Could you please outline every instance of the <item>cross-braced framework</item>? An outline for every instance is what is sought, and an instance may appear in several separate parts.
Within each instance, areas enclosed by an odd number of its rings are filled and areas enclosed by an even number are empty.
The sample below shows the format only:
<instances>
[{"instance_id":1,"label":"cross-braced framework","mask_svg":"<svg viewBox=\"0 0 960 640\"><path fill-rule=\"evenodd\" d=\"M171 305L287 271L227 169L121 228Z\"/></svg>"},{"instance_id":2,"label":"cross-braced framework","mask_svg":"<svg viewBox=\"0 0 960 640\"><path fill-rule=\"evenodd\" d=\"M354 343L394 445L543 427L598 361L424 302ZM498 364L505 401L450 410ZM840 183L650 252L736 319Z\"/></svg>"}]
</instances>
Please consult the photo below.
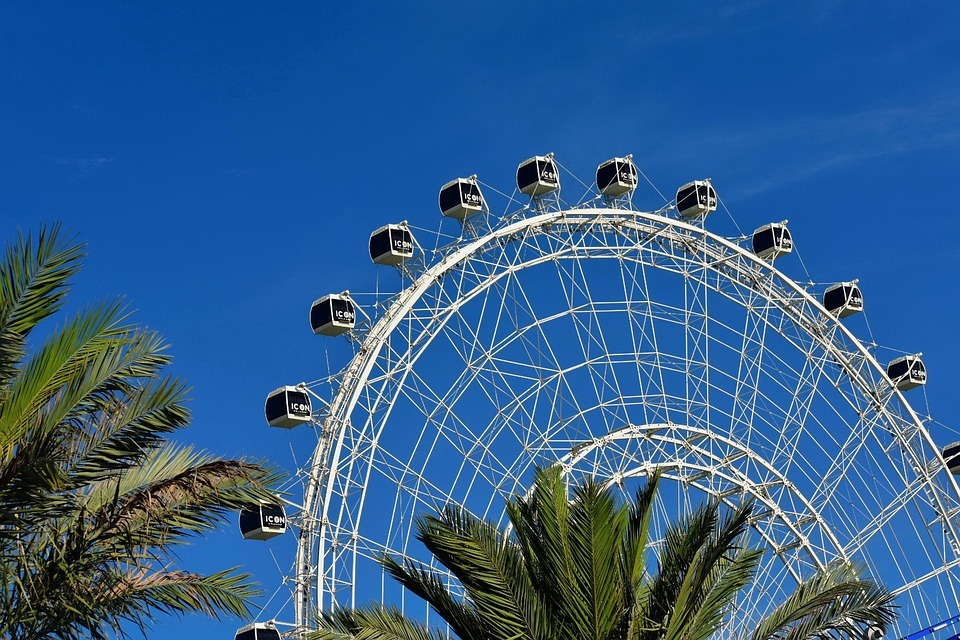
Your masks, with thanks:
<instances>
[{"instance_id":1,"label":"cross-braced framework","mask_svg":"<svg viewBox=\"0 0 960 640\"><path fill-rule=\"evenodd\" d=\"M742 628L777 604L802 578L835 561L860 563L899 594L899 633L951 615L960 594L960 493L925 422L887 378L874 353L820 304L817 287L801 285L744 246L744 238L729 239L710 233L707 221L682 221L667 208L656 212L635 211L627 198L566 208L558 200L498 217L488 213L464 224L464 235L401 267L403 288L391 297L353 295L368 317L348 335L356 348L341 371L307 386L324 407L314 415L317 447L304 471L297 557L289 584L295 631L310 627L318 611L383 599L427 617L422 605L382 575L377 561L384 553L428 560L412 533L415 516L453 501L502 526L504 498L525 491L535 466L561 462L573 477L589 473L631 492L641 477L659 468L667 479L659 501L665 522L715 496L731 505L749 497L757 502L750 543L766 549L754 588L739 601L727 628Z\"/></svg>"}]
</instances>

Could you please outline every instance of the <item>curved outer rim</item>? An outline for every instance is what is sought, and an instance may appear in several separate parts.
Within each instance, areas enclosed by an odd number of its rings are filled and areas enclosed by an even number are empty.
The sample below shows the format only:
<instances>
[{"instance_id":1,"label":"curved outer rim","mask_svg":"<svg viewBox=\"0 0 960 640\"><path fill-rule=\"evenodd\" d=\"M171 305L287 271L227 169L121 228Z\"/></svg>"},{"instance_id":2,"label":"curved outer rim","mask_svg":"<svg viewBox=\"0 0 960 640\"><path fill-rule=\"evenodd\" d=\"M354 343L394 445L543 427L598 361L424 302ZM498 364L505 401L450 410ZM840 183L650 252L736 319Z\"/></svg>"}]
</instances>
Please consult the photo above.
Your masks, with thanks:
<instances>
[{"instance_id":1,"label":"curved outer rim","mask_svg":"<svg viewBox=\"0 0 960 640\"><path fill-rule=\"evenodd\" d=\"M309 480L304 494L303 518L297 550L294 606L297 630L310 625L312 591L316 588L314 558L318 545L319 527L323 523L313 516L318 499L328 505L333 490L332 483L326 483L326 491L320 496L323 479L337 473L345 431L341 428L349 418L370 372L389 336L422 296L444 275L485 247L502 239L555 222L601 224L612 227L623 226L641 231L639 223L701 237L729 252L706 266L712 269L731 258L740 258L755 267L769 279L771 275L817 312L819 319L833 330L841 333L856 349L856 353L882 380L886 380L885 370L858 338L803 287L773 265L733 242L694 224L653 213L622 209L584 208L549 211L514 221L463 244L421 273L412 284L401 291L364 337L361 346L341 374L341 383L330 403L322 425L321 436L310 463ZM929 479L941 471L948 471L939 450L917 414L898 389L890 382L884 392L892 394L905 410L909 419L929 449L936 453L936 468L931 470L908 449L910 465L918 475ZM871 390L871 385L860 375L850 357L824 335L809 333L837 363L856 386L865 391ZM939 496L935 496L938 515L955 549L960 551L960 535ZM767 297L796 322L804 318L786 303L794 300ZM952 474L946 473L954 498L960 498L960 486ZM960 563L955 561L939 570L946 571ZM320 608L322 595L318 589L316 605Z\"/></svg>"}]
</instances>

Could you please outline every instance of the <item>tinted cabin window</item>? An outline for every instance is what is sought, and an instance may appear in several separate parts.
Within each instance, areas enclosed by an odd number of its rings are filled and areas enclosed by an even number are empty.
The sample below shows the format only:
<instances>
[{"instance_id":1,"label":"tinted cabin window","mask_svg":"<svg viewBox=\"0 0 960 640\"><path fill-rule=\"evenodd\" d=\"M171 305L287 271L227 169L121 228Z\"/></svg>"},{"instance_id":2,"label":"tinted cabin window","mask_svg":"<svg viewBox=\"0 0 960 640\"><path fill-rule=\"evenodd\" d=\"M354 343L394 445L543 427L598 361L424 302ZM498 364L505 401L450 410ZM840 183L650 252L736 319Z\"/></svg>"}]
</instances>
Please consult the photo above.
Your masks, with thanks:
<instances>
[{"instance_id":1,"label":"tinted cabin window","mask_svg":"<svg viewBox=\"0 0 960 640\"><path fill-rule=\"evenodd\" d=\"M682 189L678 192L677 199L677 206L678 210L683 211L697 205L696 192L696 187L692 185L692 186Z\"/></svg>"},{"instance_id":2,"label":"tinted cabin window","mask_svg":"<svg viewBox=\"0 0 960 640\"><path fill-rule=\"evenodd\" d=\"M613 182L614 182L617 176L616 163L608 163L598 168L597 175L597 184L601 191L602 190L609 186Z\"/></svg>"},{"instance_id":3,"label":"tinted cabin window","mask_svg":"<svg viewBox=\"0 0 960 640\"><path fill-rule=\"evenodd\" d=\"M826 291L824 295L824 306L829 310L835 310L843 307L846 300L846 297L844 291L844 287L838 287L833 289Z\"/></svg>"},{"instance_id":4,"label":"tinted cabin window","mask_svg":"<svg viewBox=\"0 0 960 640\"><path fill-rule=\"evenodd\" d=\"M919 374L919 377L924 377L926 373L925 368L923 364L920 360L914 360L912 368L912 372L915 374Z\"/></svg>"},{"instance_id":5,"label":"tinted cabin window","mask_svg":"<svg viewBox=\"0 0 960 640\"><path fill-rule=\"evenodd\" d=\"M235 640L257 640L256 635L256 630L253 628L242 632L235 635Z\"/></svg>"},{"instance_id":6,"label":"tinted cabin window","mask_svg":"<svg viewBox=\"0 0 960 640\"><path fill-rule=\"evenodd\" d=\"M332 315L333 320L341 324L348 324L352 326L355 321L355 311L351 301L342 299L335 298L331 300Z\"/></svg>"},{"instance_id":7,"label":"tinted cabin window","mask_svg":"<svg viewBox=\"0 0 960 640\"><path fill-rule=\"evenodd\" d=\"M305 392L297 391L286 391L287 405L287 410L290 414L303 417L309 416L311 412L311 404L308 396Z\"/></svg>"},{"instance_id":8,"label":"tinted cabin window","mask_svg":"<svg viewBox=\"0 0 960 640\"><path fill-rule=\"evenodd\" d=\"M318 328L328 324L331 320L330 300L328 299L315 304L311 309L311 324L313 328Z\"/></svg>"},{"instance_id":9,"label":"tinted cabin window","mask_svg":"<svg viewBox=\"0 0 960 640\"><path fill-rule=\"evenodd\" d=\"M754 253L761 253L773 247L774 245L774 235L771 229L766 230L755 233L753 239L753 243Z\"/></svg>"},{"instance_id":10,"label":"tinted cabin window","mask_svg":"<svg viewBox=\"0 0 960 640\"><path fill-rule=\"evenodd\" d=\"M270 628L272 629L260 629L257 636L257 640L281 640L281 638L278 630Z\"/></svg>"},{"instance_id":11,"label":"tinted cabin window","mask_svg":"<svg viewBox=\"0 0 960 640\"><path fill-rule=\"evenodd\" d=\"M538 170L536 161L533 161L518 167L517 178L518 186L522 191L538 181Z\"/></svg>"},{"instance_id":12,"label":"tinted cabin window","mask_svg":"<svg viewBox=\"0 0 960 640\"><path fill-rule=\"evenodd\" d=\"M371 237L369 245L371 257L375 259L390 252L390 234L389 229L385 229Z\"/></svg>"},{"instance_id":13,"label":"tinted cabin window","mask_svg":"<svg viewBox=\"0 0 960 640\"><path fill-rule=\"evenodd\" d=\"M621 176L624 172L628 177L625 181L635 185L638 181L638 174L637 170L635 166L632 162L627 162L621 169Z\"/></svg>"},{"instance_id":14,"label":"tinted cabin window","mask_svg":"<svg viewBox=\"0 0 960 640\"><path fill-rule=\"evenodd\" d=\"M260 528L261 524L259 508L245 508L240 511L239 520L239 525L242 533L245 534Z\"/></svg>"},{"instance_id":15,"label":"tinted cabin window","mask_svg":"<svg viewBox=\"0 0 960 640\"><path fill-rule=\"evenodd\" d=\"M442 211L448 211L461 205L460 194L460 190L457 183L445 188L440 192L440 206Z\"/></svg>"},{"instance_id":16,"label":"tinted cabin window","mask_svg":"<svg viewBox=\"0 0 960 640\"><path fill-rule=\"evenodd\" d=\"M274 395L268 396L266 403L266 407L265 411L268 422L276 418L281 417L286 415L285 393L282 391Z\"/></svg>"},{"instance_id":17,"label":"tinted cabin window","mask_svg":"<svg viewBox=\"0 0 960 640\"><path fill-rule=\"evenodd\" d=\"M944 448L943 453L943 458L949 462L960 462L960 460L953 461L952 459L960 454L960 444L953 444L955 445L950 445Z\"/></svg>"},{"instance_id":18,"label":"tinted cabin window","mask_svg":"<svg viewBox=\"0 0 960 640\"><path fill-rule=\"evenodd\" d=\"M907 373L909 364L905 361L899 361L901 362L892 363L888 368L888 377L895 379L901 378Z\"/></svg>"}]
</instances>

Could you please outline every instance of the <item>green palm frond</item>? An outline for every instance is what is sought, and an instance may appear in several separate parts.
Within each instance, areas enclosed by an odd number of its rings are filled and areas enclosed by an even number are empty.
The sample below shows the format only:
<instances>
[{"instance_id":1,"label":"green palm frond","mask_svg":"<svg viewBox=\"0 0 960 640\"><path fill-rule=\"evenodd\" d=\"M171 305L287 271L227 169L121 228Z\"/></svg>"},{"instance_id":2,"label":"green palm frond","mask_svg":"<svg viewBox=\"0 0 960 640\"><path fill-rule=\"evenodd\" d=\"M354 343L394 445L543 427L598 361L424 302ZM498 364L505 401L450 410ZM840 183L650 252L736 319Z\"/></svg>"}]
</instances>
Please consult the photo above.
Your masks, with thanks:
<instances>
[{"instance_id":1,"label":"green palm frond","mask_svg":"<svg viewBox=\"0 0 960 640\"><path fill-rule=\"evenodd\" d=\"M699 565L709 562L706 553L700 555L688 575L693 580L683 585L689 590L681 593L664 636L665 640L706 640L711 637L720 629L724 617L729 611L739 593L752 582L763 550L741 550L732 558L724 556L715 559L713 566L708 569ZM699 583L697 578L704 578Z\"/></svg>"},{"instance_id":2,"label":"green palm frond","mask_svg":"<svg viewBox=\"0 0 960 640\"><path fill-rule=\"evenodd\" d=\"M660 472L656 471L647 479L646 483L638 488L634 500L628 507L628 520L624 551L624 569L629 572L626 580L634 586L641 584L646 572L646 567L644 555L649 541L650 525L652 519L654 502L661 478Z\"/></svg>"},{"instance_id":3,"label":"green palm frond","mask_svg":"<svg viewBox=\"0 0 960 640\"><path fill-rule=\"evenodd\" d=\"M760 623L750 636L750 640L800 640L831 637L857 637L868 626L890 624L895 618L896 608L893 604L894 596L882 586L870 580L859 578L860 569L850 565L838 565L816 575L803 583L779 606Z\"/></svg>"},{"instance_id":4,"label":"green palm frond","mask_svg":"<svg viewBox=\"0 0 960 640\"><path fill-rule=\"evenodd\" d=\"M36 243L26 236L7 248L0 269L0 637L104 638L123 635L130 625L144 629L157 614L198 612L213 616L246 614L254 589L249 577L232 570L205 576L179 569L172 547L223 522L228 514L262 499L273 499L280 475L263 462L225 459L167 443L166 436L189 423L185 383L162 372L171 361L160 335L131 324L120 302L103 303L81 312L47 333L42 345L27 344L34 327L60 309L69 278L79 269L82 246L63 239L58 226L41 232Z\"/></svg>"},{"instance_id":5,"label":"green palm frond","mask_svg":"<svg viewBox=\"0 0 960 640\"><path fill-rule=\"evenodd\" d=\"M68 629L77 638L87 637L106 638L112 635L123 635L123 623L131 623L145 631L145 623L159 614L176 615L199 612L218 619L224 614L235 616L249 616L251 601L260 593L249 576L232 569L208 575L201 575L183 571L150 571L134 566L111 565L101 568L97 582L68 578L56 594L56 599L34 609L33 615L20 615L21 621L29 622L36 637L44 637L59 629L59 634ZM100 612L100 616L91 620L87 613L91 608Z\"/></svg>"},{"instance_id":6,"label":"green palm frond","mask_svg":"<svg viewBox=\"0 0 960 640\"><path fill-rule=\"evenodd\" d=\"M0 268L0 382L0 394L4 393L5 382L11 378L16 364L23 356L26 338L35 326L59 310L68 291L68 281L79 269L83 255L83 245L72 238L65 238L59 224L39 230L36 241L20 233L17 242L7 245Z\"/></svg>"},{"instance_id":7,"label":"green palm frond","mask_svg":"<svg viewBox=\"0 0 960 640\"><path fill-rule=\"evenodd\" d=\"M648 477L646 482L637 489L633 502L628 505L628 514L627 527L621 553L621 570L626 591L624 595L624 615L615 636L634 640L639 637L647 624L649 599L648 595L650 582L647 573L647 555L654 504L662 473L657 470Z\"/></svg>"},{"instance_id":8,"label":"green palm frond","mask_svg":"<svg viewBox=\"0 0 960 640\"><path fill-rule=\"evenodd\" d=\"M0 498L8 508L0 517L0 535L16 528L8 520L14 511L21 522L43 516L55 517L65 491L134 462L170 432L186 425L189 415L183 406L184 384L168 380L162 384L149 381L169 359L158 336L125 325L120 304L113 303L79 315L55 332L8 383L0 412ZM97 443L106 444L105 450L97 452ZM119 419L119 430L111 428ZM141 376L149 377L145 385Z\"/></svg>"},{"instance_id":9,"label":"green palm frond","mask_svg":"<svg viewBox=\"0 0 960 640\"><path fill-rule=\"evenodd\" d=\"M559 465L536 469L530 495L516 497L507 502L507 514L514 528L514 534L521 548L530 578L545 605L549 608L552 625L557 633L571 638L580 632L577 620L583 620L585 605L579 601L574 575L571 544L571 506L568 496L567 481Z\"/></svg>"},{"instance_id":10,"label":"green palm frond","mask_svg":"<svg viewBox=\"0 0 960 640\"><path fill-rule=\"evenodd\" d=\"M408 620L398 609L374 603L368 609L338 610L331 614L323 613L321 629L307 634L306 640L442 640L446 637L438 631L431 631L425 625Z\"/></svg>"},{"instance_id":11,"label":"green palm frond","mask_svg":"<svg viewBox=\"0 0 960 640\"><path fill-rule=\"evenodd\" d=\"M460 640L566 640L570 638L605 640L707 640L730 631L722 630L743 590L753 582L763 551L745 546L754 504L750 500L728 510L715 499L668 525L659 546L656 567L650 570L650 531L661 474L654 472L626 505L619 501L614 490L587 476L571 489L560 465L536 470L530 492L510 498L505 508L512 528L502 532L459 507L449 505L435 514L417 517L418 538L448 572L408 559L383 558L382 565L408 591L427 602ZM867 625L889 623L893 618L892 597L881 587L858 578L848 567L823 573L805 583L745 640L842 640L860 632ZM433 638L428 629L378 604L322 616L321 631L311 637L331 640Z\"/></svg>"},{"instance_id":12,"label":"green palm frond","mask_svg":"<svg viewBox=\"0 0 960 640\"><path fill-rule=\"evenodd\" d=\"M100 305L90 312L78 315L48 339L16 373L15 377L8 382L0 409L0 500L10 507L0 518L0 536L18 529L22 523L12 522L13 516L28 521L49 514L55 518L57 509L62 509L63 492L68 488L64 466L76 437L76 423L59 420L60 400L69 394L70 387L84 377L87 364L95 361L102 352L125 342L128 330L118 324L119 305Z\"/></svg>"},{"instance_id":13,"label":"green palm frond","mask_svg":"<svg viewBox=\"0 0 960 640\"><path fill-rule=\"evenodd\" d=\"M144 459L148 453L164 442L164 435L188 423L190 414L185 405L187 388L181 380L167 377L148 383L112 406L102 408L80 425L67 468L73 485L78 486L101 479L111 472L129 467Z\"/></svg>"},{"instance_id":14,"label":"green palm frond","mask_svg":"<svg viewBox=\"0 0 960 640\"><path fill-rule=\"evenodd\" d=\"M56 406L55 400L87 374L89 366L112 349L121 349L130 343L133 327L123 324L125 318L120 302L101 304L73 317L57 331L33 354L10 381L0 411L0 444L7 448L31 432L48 433L56 429L65 413Z\"/></svg>"},{"instance_id":15,"label":"green palm frond","mask_svg":"<svg viewBox=\"0 0 960 640\"><path fill-rule=\"evenodd\" d=\"M250 601L261 592L248 574L240 573L234 568L208 575L201 575L184 571L136 572L128 573L120 587L113 593L107 594L123 606L131 600L140 602L139 610L146 611L146 607L176 614L199 612L214 618L220 618L224 613L235 616L245 616L250 614Z\"/></svg>"},{"instance_id":16,"label":"green palm frond","mask_svg":"<svg viewBox=\"0 0 960 640\"><path fill-rule=\"evenodd\" d=\"M109 537L115 530L123 532L125 544L154 546L160 548L183 543L191 535L210 530L222 522L225 516L259 500L275 499L274 494L266 489L278 482L280 475L266 464L236 460L225 460L181 446L167 444L150 453L142 463L118 476L91 485L82 503L96 525Z\"/></svg>"},{"instance_id":17,"label":"green palm frond","mask_svg":"<svg viewBox=\"0 0 960 640\"><path fill-rule=\"evenodd\" d=\"M613 493L591 478L574 487L570 508L569 545L571 556L573 599L565 603L565 609L573 614L576 637L599 639L606 638L622 617L625 588L620 564L621 548L627 525L627 510L616 503Z\"/></svg>"},{"instance_id":18,"label":"green palm frond","mask_svg":"<svg viewBox=\"0 0 960 640\"><path fill-rule=\"evenodd\" d=\"M689 569L696 559L703 545L713 534L718 516L718 505L713 502L708 502L681 520L671 523L665 534L657 569L645 593L647 602L642 606L645 619L643 624L644 630L640 636L646 640L656 640L661 638L675 612L678 599L681 595Z\"/></svg>"},{"instance_id":19,"label":"green palm frond","mask_svg":"<svg viewBox=\"0 0 960 640\"><path fill-rule=\"evenodd\" d=\"M463 640L483 640L486 636L486 629L481 618L473 604L468 600L454 596L449 587L449 581L421 563L407 560L400 564L394 557L386 556L380 560L384 569L406 589L429 604L440 617L447 622L457 637Z\"/></svg>"},{"instance_id":20,"label":"green palm frond","mask_svg":"<svg viewBox=\"0 0 960 640\"><path fill-rule=\"evenodd\" d=\"M538 597L524 569L523 557L518 546L500 534L494 525L481 521L464 509L454 506L447 506L436 516L426 516L417 519L417 537L436 558L457 577L484 624L496 638L527 638L538 640L544 637L545 620L538 605Z\"/></svg>"}]
</instances>

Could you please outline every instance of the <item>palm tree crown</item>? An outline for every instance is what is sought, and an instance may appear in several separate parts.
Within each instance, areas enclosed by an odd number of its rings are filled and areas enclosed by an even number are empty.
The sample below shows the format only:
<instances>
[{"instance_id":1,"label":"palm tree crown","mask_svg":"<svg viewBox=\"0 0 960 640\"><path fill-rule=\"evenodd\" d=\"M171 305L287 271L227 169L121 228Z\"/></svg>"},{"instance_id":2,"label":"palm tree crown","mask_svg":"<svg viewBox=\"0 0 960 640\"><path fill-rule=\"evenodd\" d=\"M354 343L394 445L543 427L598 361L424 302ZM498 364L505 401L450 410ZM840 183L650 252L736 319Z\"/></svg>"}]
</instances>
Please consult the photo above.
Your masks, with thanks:
<instances>
[{"instance_id":1,"label":"palm tree crown","mask_svg":"<svg viewBox=\"0 0 960 640\"><path fill-rule=\"evenodd\" d=\"M167 442L166 436L188 424L184 382L162 372L171 359L160 336L129 322L120 302L102 303L61 322L60 327L37 329L60 309L83 257L83 247L54 227L40 232L36 239L22 235L7 247L0 263L0 582L0 638L104 638L109 633L124 635L124 623L143 629L158 612L245 615L255 588L249 577L232 569L208 576L176 568L176 547L220 523L226 514L269 495L278 475L263 463L224 459ZM30 339L45 335L39 345Z\"/></svg>"},{"instance_id":2,"label":"palm tree crown","mask_svg":"<svg viewBox=\"0 0 960 640\"><path fill-rule=\"evenodd\" d=\"M704 640L719 635L746 640L791 640L859 637L868 626L889 624L894 618L893 596L877 583L859 578L854 567L832 567L804 583L752 630L723 628L738 593L751 583L762 551L744 546L753 504L748 502L726 511L714 500L668 526L653 560L650 532L659 477L656 473L637 492L633 502L621 503L612 489L589 477L569 490L560 466L538 470L530 494L509 500L506 509L511 526L504 532L455 505L417 519L418 538L460 586L456 593L449 588L447 575L417 562L386 557L382 561L386 570L411 592L426 601L461 640ZM321 630L310 635L312 640L377 639L437 640L447 637L443 631L409 619L394 607L378 603L359 609L344 609L322 614Z\"/></svg>"}]
</instances>

